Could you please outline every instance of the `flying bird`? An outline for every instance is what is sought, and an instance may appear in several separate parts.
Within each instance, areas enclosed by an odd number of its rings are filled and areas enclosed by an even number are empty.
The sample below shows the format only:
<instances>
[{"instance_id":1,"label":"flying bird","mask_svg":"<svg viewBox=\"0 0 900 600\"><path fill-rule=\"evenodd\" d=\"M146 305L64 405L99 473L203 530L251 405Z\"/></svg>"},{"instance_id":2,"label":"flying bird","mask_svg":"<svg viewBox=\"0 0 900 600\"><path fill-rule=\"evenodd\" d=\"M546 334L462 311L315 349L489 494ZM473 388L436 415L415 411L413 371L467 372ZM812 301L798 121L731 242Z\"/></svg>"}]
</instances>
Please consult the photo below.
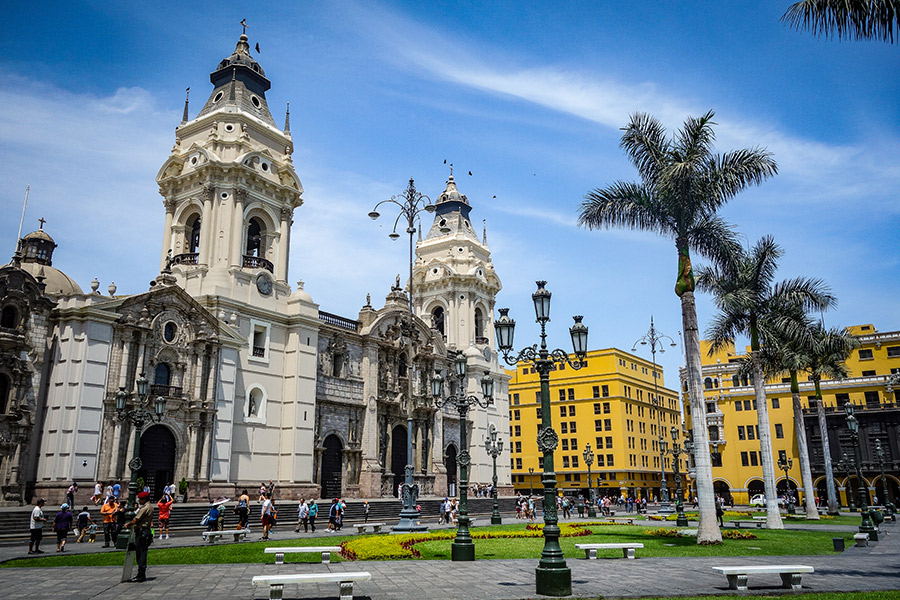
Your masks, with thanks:
<instances>
[{"instance_id":1,"label":"flying bird","mask_svg":"<svg viewBox=\"0 0 900 600\"><path fill-rule=\"evenodd\" d=\"M448 160L444 159L443 164L447 164L447 161Z\"/></svg>"},{"instance_id":2,"label":"flying bird","mask_svg":"<svg viewBox=\"0 0 900 600\"><path fill-rule=\"evenodd\" d=\"M472 172L470 171L468 171L468 175L471 176L472 176Z\"/></svg>"},{"instance_id":3,"label":"flying bird","mask_svg":"<svg viewBox=\"0 0 900 600\"><path fill-rule=\"evenodd\" d=\"M255 50L258 55L260 52L260 48L258 42L255 45Z\"/></svg>"}]
</instances>

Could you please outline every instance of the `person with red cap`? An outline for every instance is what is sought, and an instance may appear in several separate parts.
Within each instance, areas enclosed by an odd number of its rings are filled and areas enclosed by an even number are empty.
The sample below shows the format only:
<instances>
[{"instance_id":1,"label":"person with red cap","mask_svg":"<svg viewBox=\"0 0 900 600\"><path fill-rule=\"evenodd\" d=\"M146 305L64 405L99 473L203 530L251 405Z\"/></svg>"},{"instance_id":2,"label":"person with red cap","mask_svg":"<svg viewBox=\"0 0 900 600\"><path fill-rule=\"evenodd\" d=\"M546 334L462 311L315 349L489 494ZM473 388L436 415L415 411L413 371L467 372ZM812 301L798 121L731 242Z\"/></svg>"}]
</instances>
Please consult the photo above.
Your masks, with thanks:
<instances>
[{"instance_id":1,"label":"person with red cap","mask_svg":"<svg viewBox=\"0 0 900 600\"><path fill-rule=\"evenodd\" d=\"M124 529L135 528L135 556L138 567L138 574L130 580L133 582L146 582L147 559L149 547L153 540L152 530L153 512L153 506L149 503L150 493L142 490L137 496L140 506L133 519L124 525Z\"/></svg>"}]
</instances>

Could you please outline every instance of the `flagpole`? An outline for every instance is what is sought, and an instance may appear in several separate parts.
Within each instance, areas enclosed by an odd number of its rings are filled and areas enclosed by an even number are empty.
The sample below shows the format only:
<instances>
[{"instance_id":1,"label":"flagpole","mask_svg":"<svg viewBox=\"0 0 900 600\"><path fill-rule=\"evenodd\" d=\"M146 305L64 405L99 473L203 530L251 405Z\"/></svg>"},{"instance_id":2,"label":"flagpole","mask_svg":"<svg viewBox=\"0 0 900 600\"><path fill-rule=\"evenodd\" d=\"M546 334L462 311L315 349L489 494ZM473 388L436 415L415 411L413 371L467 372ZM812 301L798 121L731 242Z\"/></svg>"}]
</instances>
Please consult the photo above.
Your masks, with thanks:
<instances>
[{"instance_id":1,"label":"flagpole","mask_svg":"<svg viewBox=\"0 0 900 600\"><path fill-rule=\"evenodd\" d=\"M18 249L19 240L21 239L21 235L24 219L30 187L30 184L27 184L23 203L23 207L19 225L18 232L16 239L16 247L15 251L18 252L19 248Z\"/></svg>"}]
</instances>

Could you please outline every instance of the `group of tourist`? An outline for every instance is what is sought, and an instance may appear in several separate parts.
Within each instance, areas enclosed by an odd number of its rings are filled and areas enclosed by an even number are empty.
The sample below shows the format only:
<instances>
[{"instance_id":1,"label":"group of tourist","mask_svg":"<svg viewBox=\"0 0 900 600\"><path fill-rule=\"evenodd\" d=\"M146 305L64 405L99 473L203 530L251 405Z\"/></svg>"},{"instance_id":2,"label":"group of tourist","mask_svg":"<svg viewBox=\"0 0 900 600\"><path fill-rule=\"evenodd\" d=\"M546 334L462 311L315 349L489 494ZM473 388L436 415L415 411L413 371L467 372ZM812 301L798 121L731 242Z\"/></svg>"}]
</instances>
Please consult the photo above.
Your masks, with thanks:
<instances>
[{"instance_id":1,"label":"group of tourist","mask_svg":"<svg viewBox=\"0 0 900 600\"><path fill-rule=\"evenodd\" d=\"M308 502L303 498L301 498L297 508L298 519L294 532L299 533L302 526L305 533L311 532L316 533L316 520L318 516L319 507L315 499L310 498ZM329 519L329 527L332 525Z\"/></svg>"},{"instance_id":2,"label":"group of tourist","mask_svg":"<svg viewBox=\"0 0 900 600\"><path fill-rule=\"evenodd\" d=\"M535 518L535 508L536 504L535 499L531 496L525 496L520 493L517 497L515 503L516 515L516 519L526 519L533 522Z\"/></svg>"},{"instance_id":3,"label":"group of tourist","mask_svg":"<svg viewBox=\"0 0 900 600\"><path fill-rule=\"evenodd\" d=\"M471 485L473 497L491 497L493 490L493 484L481 484L475 483Z\"/></svg>"}]
</instances>

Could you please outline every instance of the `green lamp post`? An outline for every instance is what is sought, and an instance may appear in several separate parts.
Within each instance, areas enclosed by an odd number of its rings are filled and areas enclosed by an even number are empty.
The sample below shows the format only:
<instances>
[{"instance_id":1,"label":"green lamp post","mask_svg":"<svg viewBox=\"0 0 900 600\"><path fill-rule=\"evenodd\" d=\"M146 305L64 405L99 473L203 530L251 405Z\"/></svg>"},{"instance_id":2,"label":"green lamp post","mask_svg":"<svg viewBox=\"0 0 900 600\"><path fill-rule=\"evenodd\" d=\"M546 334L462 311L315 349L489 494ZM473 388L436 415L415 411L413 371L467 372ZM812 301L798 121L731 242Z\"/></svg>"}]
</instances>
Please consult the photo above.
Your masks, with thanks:
<instances>
[{"instance_id":1,"label":"green lamp post","mask_svg":"<svg viewBox=\"0 0 900 600\"><path fill-rule=\"evenodd\" d=\"M884 500L883 504L885 513L885 518L896 522L896 517L895 515L896 509L894 505L890 500L889 491L884 469L885 453L880 440L876 440L875 445L875 453L878 460L880 470Z\"/></svg>"},{"instance_id":2,"label":"green lamp post","mask_svg":"<svg viewBox=\"0 0 900 600\"><path fill-rule=\"evenodd\" d=\"M586 443L583 453L584 462L587 466L588 474L588 498L589 504L587 512L587 516L590 518L594 518L597 516L596 511L596 502L592 482L591 471L591 467L594 461L594 455L590 443Z\"/></svg>"},{"instance_id":3,"label":"green lamp post","mask_svg":"<svg viewBox=\"0 0 900 600\"><path fill-rule=\"evenodd\" d=\"M861 524L859 527L859 533L868 533L870 541L878 541L878 530L872 523L867 504L867 497L864 480L862 474L861 454L859 438L859 424L854 414L854 409L851 402L846 402L844 405L847 426L850 432L851 441L853 445L856 470L858 482L859 507L861 515Z\"/></svg>"},{"instance_id":4,"label":"green lamp post","mask_svg":"<svg viewBox=\"0 0 900 600\"><path fill-rule=\"evenodd\" d=\"M481 379L483 399L473 395L466 395L467 381L467 360L464 352L457 352L454 361L457 380L457 393L444 398L444 379L438 371L432 378L431 383L435 405L439 408L449 405L457 409L460 421L460 452L457 458L460 474L460 501L458 519L458 528L455 540L451 545L451 561L475 561L475 551L469 528L467 496L468 480L468 468L471 462L467 439L467 417L470 407L477 405L485 408L493 403L493 380L487 371Z\"/></svg>"},{"instance_id":5,"label":"green lamp post","mask_svg":"<svg viewBox=\"0 0 900 600\"><path fill-rule=\"evenodd\" d=\"M487 453L491 456L493 464L492 489L492 495L493 503L491 519L491 525L498 525L502 524L502 519L499 511L498 492L497 485L498 481L497 474L497 458L502 453L503 447L503 441L498 438L498 433L495 426L491 423L490 427L489 436L485 440L485 448Z\"/></svg>"},{"instance_id":6,"label":"green lamp post","mask_svg":"<svg viewBox=\"0 0 900 600\"><path fill-rule=\"evenodd\" d=\"M837 470L846 474L845 494L847 498L848 508L848 512L856 512L856 506L852 491L849 486L849 479L853 466L852 462L846 453L842 453L842 457L836 464Z\"/></svg>"},{"instance_id":7,"label":"green lamp post","mask_svg":"<svg viewBox=\"0 0 900 600\"><path fill-rule=\"evenodd\" d=\"M667 451L673 456L673 468L676 487L676 497L675 506L677 515L676 520L676 525L680 527L688 527L688 521L684 512L683 503L683 493L681 483L681 478L679 464L681 454L688 455L692 453L693 449L692 443L690 439L686 439L682 446L677 442L678 438L678 432L677 428L673 426L670 431L672 440L672 448Z\"/></svg>"},{"instance_id":8,"label":"green lamp post","mask_svg":"<svg viewBox=\"0 0 900 600\"><path fill-rule=\"evenodd\" d=\"M792 459L786 456L786 452L782 450L779 453L779 457L777 463L779 468L785 472L785 500L788 514L795 514L795 508L793 500L793 495L790 489L790 481L788 473L793 465Z\"/></svg>"},{"instance_id":9,"label":"green lamp post","mask_svg":"<svg viewBox=\"0 0 900 600\"><path fill-rule=\"evenodd\" d=\"M509 308L499 309L500 317L495 322L497 345L507 364L514 366L521 362L530 362L540 377L540 390L542 421L538 428L537 443L538 450L543 453L543 474L544 544L540 561L536 570L536 593L549 596L571 596L571 571L567 566L559 543L560 531L558 524L556 500L556 474L554 470L553 455L559 440L557 432L552 428L549 380L550 372L558 365L568 364L573 370L582 369L586 357L588 328L582 323L582 316L575 316L570 332L576 361L572 362L565 351L558 349L549 351L546 342L546 327L549 317L551 292L545 289L546 281L537 281L537 291L532 295L537 321L540 325L540 343L523 349L516 356L512 356L515 321L508 316Z\"/></svg>"}]
</instances>

